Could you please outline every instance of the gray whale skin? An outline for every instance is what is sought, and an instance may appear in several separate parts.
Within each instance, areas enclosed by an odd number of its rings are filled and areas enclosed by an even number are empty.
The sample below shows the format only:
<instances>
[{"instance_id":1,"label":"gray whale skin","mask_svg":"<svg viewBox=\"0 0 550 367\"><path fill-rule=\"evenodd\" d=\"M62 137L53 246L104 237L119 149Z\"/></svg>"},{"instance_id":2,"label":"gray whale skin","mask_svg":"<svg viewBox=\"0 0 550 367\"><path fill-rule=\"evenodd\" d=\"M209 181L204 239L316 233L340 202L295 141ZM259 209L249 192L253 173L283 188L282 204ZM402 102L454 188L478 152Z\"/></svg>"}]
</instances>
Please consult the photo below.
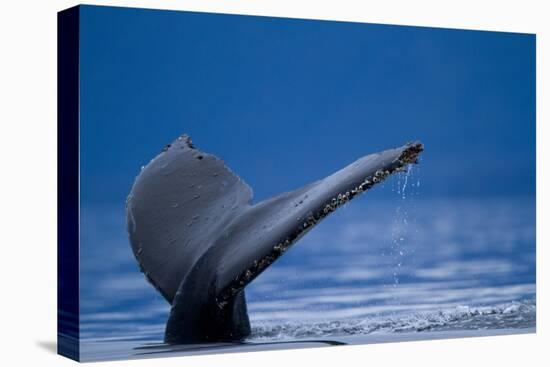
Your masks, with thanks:
<instances>
[{"instance_id":1,"label":"gray whale skin","mask_svg":"<svg viewBox=\"0 0 550 367\"><path fill-rule=\"evenodd\" d=\"M324 218L347 202L385 179L390 174L404 170L408 164L415 163L424 145L416 142L363 157L329 176L291 192L287 192L256 204L252 204L252 190L218 158L197 149L186 134L166 146L137 176L126 203L127 228L132 249L139 265L146 278L172 306L165 332L165 342L174 344L241 341L251 333L247 311L244 288L300 238Z\"/></svg>"}]
</instances>

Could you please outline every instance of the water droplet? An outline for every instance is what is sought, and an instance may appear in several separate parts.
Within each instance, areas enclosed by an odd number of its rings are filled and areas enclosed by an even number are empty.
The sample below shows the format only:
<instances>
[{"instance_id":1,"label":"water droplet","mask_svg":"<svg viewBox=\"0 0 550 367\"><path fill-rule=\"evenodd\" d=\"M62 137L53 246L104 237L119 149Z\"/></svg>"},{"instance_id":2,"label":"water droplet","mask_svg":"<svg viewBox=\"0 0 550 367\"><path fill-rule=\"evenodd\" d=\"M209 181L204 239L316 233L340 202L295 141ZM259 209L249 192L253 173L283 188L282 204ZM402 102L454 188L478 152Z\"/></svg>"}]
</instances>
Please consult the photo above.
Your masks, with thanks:
<instances>
[{"instance_id":1,"label":"water droplet","mask_svg":"<svg viewBox=\"0 0 550 367\"><path fill-rule=\"evenodd\" d=\"M405 173L403 186L401 190L401 193L403 200L406 196L405 192L407 185L409 176L411 175L412 169L412 164L408 164L407 167L406 173Z\"/></svg>"}]
</instances>

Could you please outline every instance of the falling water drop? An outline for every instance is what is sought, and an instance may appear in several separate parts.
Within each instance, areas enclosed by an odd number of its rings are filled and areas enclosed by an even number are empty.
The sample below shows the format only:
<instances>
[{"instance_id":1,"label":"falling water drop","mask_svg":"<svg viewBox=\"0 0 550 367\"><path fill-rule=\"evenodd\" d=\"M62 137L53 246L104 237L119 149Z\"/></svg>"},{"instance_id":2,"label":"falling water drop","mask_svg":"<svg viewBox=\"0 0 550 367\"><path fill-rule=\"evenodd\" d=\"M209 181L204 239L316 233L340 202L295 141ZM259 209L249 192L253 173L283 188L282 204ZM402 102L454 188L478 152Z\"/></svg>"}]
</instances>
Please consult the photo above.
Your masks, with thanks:
<instances>
[{"instance_id":1,"label":"falling water drop","mask_svg":"<svg viewBox=\"0 0 550 367\"><path fill-rule=\"evenodd\" d=\"M410 164L398 175L396 180L394 181L396 185L394 190L398 195L399 205L396 207L393 220L393 226L391 234L391 245L390 250L391 262L388 270L391 270L391 282L387 286L398 290L401 278L404 274L405 264L406 259L405 254L413 254L415 249L409 249L404 252L404 246L408 245L410 228L408 223L415 223L410 221L409 214L410 205L417 194L418 183L414 173L414 166ZM398 305L401 301L399 293L395 292L391 297Z\"/></svg>"},{"instance_id":2,"label":"falling water drop","mask_svg":"<svg viewBox=\"0 0 550 367\"><path fill-rule=\"evenodd\" d=\"M403 199L407 198L406 197L405 191L407 186L409 176L411 175L412 168L412 164L408 164L410 165L407 165L407 170L404 176L404 179L403 186L401 190L401 194Z\"/></svg>"}]
</instances>

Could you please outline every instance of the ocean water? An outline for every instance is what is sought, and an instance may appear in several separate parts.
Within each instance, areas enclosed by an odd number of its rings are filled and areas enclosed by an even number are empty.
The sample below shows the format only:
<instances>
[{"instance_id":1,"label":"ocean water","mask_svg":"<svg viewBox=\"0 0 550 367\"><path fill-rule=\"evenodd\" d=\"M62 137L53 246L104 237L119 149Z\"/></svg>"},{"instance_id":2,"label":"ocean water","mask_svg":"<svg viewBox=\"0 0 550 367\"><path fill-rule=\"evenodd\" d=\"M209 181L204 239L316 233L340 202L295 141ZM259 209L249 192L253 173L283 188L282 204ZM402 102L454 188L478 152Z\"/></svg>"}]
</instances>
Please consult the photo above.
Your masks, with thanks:
<instances>
[{"instance_id":1,"label":"ocean water","mask_svg":"<svg viewBox=\"0 0 550 367\"><path fill-rule=\"evenodd\" d=\"M170 309L168 303L146 281L139 271L126 236L123 205L82 207L81 273L81 358L88 361L95 360L321 346L340 344L356 344L534 332L536 324L535 197L517 197L425 198L419 195L421 182L413 175L402 174L388 181L381 190L392 190L394 195L384 198L368 193L348 204L318 225L245 289L253 333L244 343L183 346L169 346L162 344L165 323Z\"/></svg>"}]
</instances>

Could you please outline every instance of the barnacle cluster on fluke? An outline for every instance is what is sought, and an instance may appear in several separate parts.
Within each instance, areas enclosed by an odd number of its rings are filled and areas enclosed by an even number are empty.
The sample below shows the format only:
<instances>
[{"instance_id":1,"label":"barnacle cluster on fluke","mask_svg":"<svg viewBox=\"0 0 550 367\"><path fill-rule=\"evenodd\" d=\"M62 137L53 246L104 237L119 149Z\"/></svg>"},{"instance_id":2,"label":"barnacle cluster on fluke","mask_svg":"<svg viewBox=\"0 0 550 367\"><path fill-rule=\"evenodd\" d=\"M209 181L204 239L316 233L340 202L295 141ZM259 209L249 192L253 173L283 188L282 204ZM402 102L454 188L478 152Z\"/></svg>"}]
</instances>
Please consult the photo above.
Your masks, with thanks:
<instances>
[{"instance_id":1,"label":"barnacle cluster on fluke","mask_svg":"<svg viewBox=\"0 0 550 367\"><path fill-rule=\"evenodd\" d=\"M217 157L200 151L193 145L189 136L183 135L162 149L161 153L142 169L135 181L126 204L128 233L133 252L148 281L162 294L172 306L165 334L165 341L169 343L192 343L243 340L250 332L244 288L302 236L333 211L394 173L405 169L408 164L416 163L424 145L418 142L409 143L401 147L365 156L331 175L291 192L287 192L257 204L252 204L252 190Z\"/></svg>"}]
</instances>

